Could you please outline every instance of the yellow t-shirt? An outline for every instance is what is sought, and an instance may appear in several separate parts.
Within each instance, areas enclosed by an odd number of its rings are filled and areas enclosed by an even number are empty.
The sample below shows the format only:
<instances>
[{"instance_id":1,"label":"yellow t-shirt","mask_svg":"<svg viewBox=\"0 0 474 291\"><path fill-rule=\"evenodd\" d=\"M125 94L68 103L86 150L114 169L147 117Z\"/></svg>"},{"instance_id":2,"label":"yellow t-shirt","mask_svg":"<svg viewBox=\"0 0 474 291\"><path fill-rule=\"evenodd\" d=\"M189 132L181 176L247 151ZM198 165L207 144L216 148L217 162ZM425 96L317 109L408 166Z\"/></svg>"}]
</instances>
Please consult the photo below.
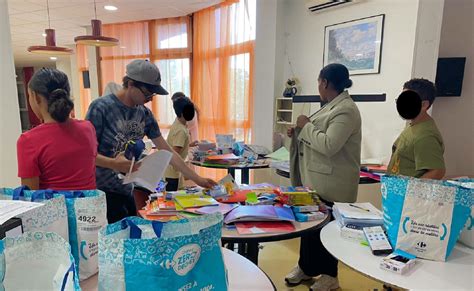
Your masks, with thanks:
<instances>
[{"instance_id":1,"label":"yellow t-shirt","mask_svg":"<svg viewBox=\"0 0 474 291\"><path fill-rule=\"evenodd\" d=\"M168 144L172 147L182 147L183 149L179 155L184 159L187 157L189 148L190 138L189 130L187 129L186 125L183 125L177 118L170 129L167 139ZM172 165L169 165L165 173L165 177L175 179L179 178L180 180L178 188L182 188L184 181L183 177L180 172L175 169Z\"/></svg>"}]
</instances>

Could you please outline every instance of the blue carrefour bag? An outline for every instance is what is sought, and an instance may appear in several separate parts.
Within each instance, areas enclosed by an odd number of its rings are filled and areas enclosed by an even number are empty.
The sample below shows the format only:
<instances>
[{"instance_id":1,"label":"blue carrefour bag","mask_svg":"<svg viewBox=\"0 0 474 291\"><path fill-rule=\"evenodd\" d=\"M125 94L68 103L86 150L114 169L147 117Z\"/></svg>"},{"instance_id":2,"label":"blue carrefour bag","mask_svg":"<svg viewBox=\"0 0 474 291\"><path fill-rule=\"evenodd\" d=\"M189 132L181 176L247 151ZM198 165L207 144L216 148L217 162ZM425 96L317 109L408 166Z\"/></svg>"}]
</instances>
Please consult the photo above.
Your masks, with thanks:
<instances>
[{"instance_id":1,"label":"blue carrefour bag","mask_svg":"<svg viewBox=\"0 0 474 291\"><path fill-rule=\"evenodd\" d=\"M72 191L60 190L28 190L27 187L23 186L14 189L10 188L0 188L0 199L24 200L33 201L44 203L43 207L37 208L21 215L24 231L47 231L56 232L69 242L71 246L71 251L76 262L77 272L81 281L90 277L98 272L98 231L107 224L106 207L106 200L105 193L99 190L77 190Z\"/></svg>"},{"instance_id":2,"label":"blue carrefour bag","mask_svg":"<svg viewBox=\"0 0 474 291\"><path fill-rule=\"evenodd\" d=\"M79 282L68 242L56 233L48 232L28 232L14 238L6 238L0 241L0 290L40 290L63 291L75 291L80 290Z\"/></svg>"},{"instance_id":3,"label":"blue carrefour bag","mask_svg":"<svg viewBox=\"0 0 474 291\"><path fill-rule=\"evenodd\" d=\"M384 222L389 240L394 248L402 250L421 258L441 261L445 261L454 247L471 213L473 190L468 188L445 181L421 179L399 176L383 176L382 181L382 199Z\"/></svg>"},{"instance_id":4,"label":"blue carrefour bag","mask_svg":"<svg viewBox=\"0 0 474 291\"><path fill-rule=\"evenodd\" d=\"M223 214L217 213L198 217L167 222L150 221L135 217L126 218L116 223L109 225L99 232L99 290L129 291L138 290L142 291L149 290L227 290L227 275L220 245Z\"/></svg>"}]
</instances>

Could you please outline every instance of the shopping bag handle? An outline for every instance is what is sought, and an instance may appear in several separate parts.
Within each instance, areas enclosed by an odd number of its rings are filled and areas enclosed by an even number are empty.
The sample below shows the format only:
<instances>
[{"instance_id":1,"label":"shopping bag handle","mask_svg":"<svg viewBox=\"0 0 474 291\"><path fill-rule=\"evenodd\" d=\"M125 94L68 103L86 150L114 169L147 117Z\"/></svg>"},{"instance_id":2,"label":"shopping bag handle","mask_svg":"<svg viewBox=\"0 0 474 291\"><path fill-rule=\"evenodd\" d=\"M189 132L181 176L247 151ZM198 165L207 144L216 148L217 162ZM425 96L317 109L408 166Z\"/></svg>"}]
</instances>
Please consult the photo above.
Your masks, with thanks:
<instances>
[{"instance_id":1,"label":"shopping bag handle","mask_svg":"<svg viewBox=\"0 0 474 291\"><path fill-rule=\"evenodd\" d=\"M130 219L126 218L122 220L121 224L121 228L123 229L130 228L130 239L141 239L142 235L142 230ZM154 231L157 237L160 239L163 226L163 222L156 221L152 221L151 223Z\"/></svg>"},{"instance_id":2,"label":"shopping bag handle","mask_svg":"<svg viewBox=\"0 0 474 291\"><path fill-rule=\"evenodd\" d=\"M68 191L64 192L65 199L66 198L85 198L85 195L83 191Z\"/></svg>"},{"instance_id":3,"label":"shopping bag handle","mask_svg":"<svg viewBox=\"0 0 474 291\"><path fill-rule=\"evenodd\" d=\"M24 185L19 187L18 187L13 190L12 199L13 200L21 200L19 199L25 196L24 190L30 190L30 188L28 186Z\"/></svg>"},{"instance_id":4,"label":"shopping bag handle","mask_svg":"<svg viewBox=\"0 0 474 291\"><path fill-rule=\"evenodd\" d=\"M69 274L70 273L72 272L73 274L73 285L75 281L75 275L74 261L66 272L63 278L62 286L61 287L61 291L64 291L66 287L67 282Z\"/></svg>"},{"instance_id":5,"label":"shopping bag handle","mask_svg":"<svg viewBox=\"0 0 474 291\"><path fill-rule=\"evenodd\" d=\"M48 200L53 198L55 193L58 193L53 190L49 189L45 189L47 190L38 190L32 193L31 202L33 202L39 199L43 199Z\"/></svg>"}]
</instances>

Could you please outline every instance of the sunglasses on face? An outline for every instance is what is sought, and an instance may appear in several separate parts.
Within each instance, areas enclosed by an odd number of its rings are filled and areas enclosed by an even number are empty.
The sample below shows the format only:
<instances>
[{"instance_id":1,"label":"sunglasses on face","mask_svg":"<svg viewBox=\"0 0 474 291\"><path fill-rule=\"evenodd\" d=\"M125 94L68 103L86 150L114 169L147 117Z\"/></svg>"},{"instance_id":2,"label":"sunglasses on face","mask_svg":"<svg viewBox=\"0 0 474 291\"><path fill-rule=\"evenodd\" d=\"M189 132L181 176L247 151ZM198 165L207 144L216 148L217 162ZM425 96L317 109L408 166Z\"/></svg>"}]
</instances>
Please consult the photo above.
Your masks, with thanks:
<instances>
[{"instance_id":1,"label":"sunglasses on face","mask_svg":"<svg viewBox=\"0 0 474 291\"><path fill-rule=\"evenodd\" d=\"M150 99L155 95L157 94L155 93L148 93L151 92L147 89L143 87L137 87L145 97L145 99Z\"/></svg>"}]
</instances>

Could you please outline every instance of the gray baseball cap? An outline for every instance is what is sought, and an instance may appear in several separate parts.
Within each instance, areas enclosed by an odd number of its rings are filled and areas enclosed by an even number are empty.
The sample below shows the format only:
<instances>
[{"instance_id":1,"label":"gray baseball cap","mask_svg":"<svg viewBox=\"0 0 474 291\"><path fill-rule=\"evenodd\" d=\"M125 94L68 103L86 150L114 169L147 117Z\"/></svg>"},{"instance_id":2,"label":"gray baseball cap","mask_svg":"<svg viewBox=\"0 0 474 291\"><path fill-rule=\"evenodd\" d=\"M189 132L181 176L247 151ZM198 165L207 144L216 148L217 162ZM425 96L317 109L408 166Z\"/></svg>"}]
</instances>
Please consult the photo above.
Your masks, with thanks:
<instances>
[{"instance_id":1,"label":"gray baseball cap","mask_svg":"<svg viewBox=\"0 0 474 291\"><path fill-rule=\"evenodd\" d=\"M149 88L152 92L161 95L169 95L168 91L161 86L161 75L159 70L157 66L147 60L134 60L126 66L126 76L133 80L144 83L150 85Z\"/></svg>"}]
</instances>

